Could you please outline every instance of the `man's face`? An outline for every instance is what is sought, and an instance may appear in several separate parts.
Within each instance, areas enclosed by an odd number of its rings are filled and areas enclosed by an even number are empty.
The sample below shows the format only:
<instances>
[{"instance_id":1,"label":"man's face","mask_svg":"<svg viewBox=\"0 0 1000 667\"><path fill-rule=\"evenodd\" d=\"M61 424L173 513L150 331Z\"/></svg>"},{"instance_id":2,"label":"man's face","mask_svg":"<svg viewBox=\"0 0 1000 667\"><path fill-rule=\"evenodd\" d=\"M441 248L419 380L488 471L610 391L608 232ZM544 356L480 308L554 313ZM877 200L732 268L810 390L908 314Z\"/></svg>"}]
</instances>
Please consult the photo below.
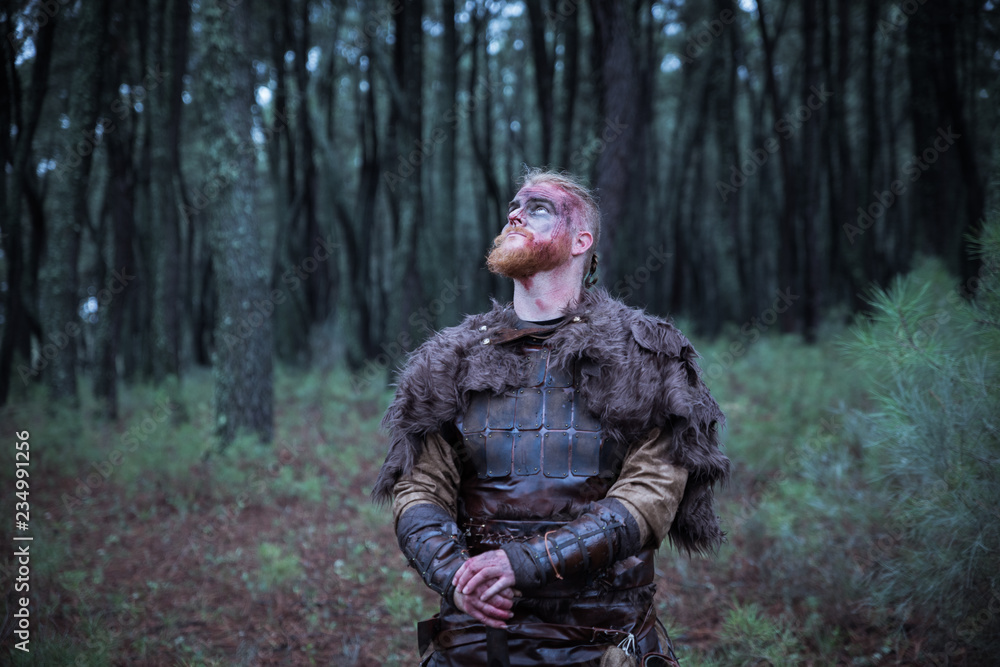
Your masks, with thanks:
<instances>
[{"instance_id":1,"label":"man's face","mask_svg":"<svg viewBox=\"0 0 1000 667\"><path fill-rule=\"evenodd\" d=\"M518 280L523 280L539 272L553 269L570 260L573 237L570 221L573 202L571 196L556 185L542 183L523 187L509 204L507 223L502 233L494 239L493 247L487 259L487 266L492 272Z\"/></svg>"}]
</instances>

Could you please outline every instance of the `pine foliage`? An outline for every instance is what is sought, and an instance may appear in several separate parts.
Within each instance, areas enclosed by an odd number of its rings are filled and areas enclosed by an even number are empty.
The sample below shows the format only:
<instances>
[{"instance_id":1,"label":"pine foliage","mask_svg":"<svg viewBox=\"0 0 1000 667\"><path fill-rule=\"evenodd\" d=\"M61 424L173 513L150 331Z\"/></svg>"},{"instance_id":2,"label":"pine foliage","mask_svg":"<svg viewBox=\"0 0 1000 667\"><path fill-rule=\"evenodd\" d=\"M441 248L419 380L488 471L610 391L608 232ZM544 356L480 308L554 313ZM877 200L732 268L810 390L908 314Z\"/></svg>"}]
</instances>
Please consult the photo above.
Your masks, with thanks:
<instances>
[{"instance_id":1,"label":"pine foliage","mask_svg":"<svg viewBox=\"0 0 1000 667\"><path fill-rule=\"evenodd\" d=\"M870 295L871 312L855 327L856 339L848 347L861 367L871 373L877 384L877 407L861 418L868 477L882 519L878 529L888 536L866 574L874 606L894 610L896 619L931 628L938 664L978 664L978 658L1000 649L1000 399L1000 215L994 214L972 247L981 260L981 270L956 290L943 288L947 283L939 268L931 264L897 281L888 289L874 289Z\"/></svg>"}]
</instances>

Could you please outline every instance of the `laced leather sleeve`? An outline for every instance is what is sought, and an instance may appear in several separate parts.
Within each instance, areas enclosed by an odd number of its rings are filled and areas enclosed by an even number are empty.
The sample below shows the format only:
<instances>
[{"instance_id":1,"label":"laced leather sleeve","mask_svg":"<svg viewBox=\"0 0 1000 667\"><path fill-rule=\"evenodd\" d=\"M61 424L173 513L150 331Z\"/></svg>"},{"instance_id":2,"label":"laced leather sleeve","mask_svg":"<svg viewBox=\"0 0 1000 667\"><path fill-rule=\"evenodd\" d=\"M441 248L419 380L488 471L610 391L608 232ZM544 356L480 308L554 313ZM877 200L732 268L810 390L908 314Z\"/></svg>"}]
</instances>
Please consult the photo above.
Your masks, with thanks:
<instances>
[{"instance_id":1,"label":"laced leather sleeve","mask_svg":"<svg viewBox=\"0 0 1000 667\"><path fill-rule=\"evenodd\" d=\"M398 543L409 564L417 570L428 587L449 600L453 599L454 588L451 582L454 575L463 562L469 558L464 538L455 521L459 475L451 448L439 434L426 437L422 454L413 469L398 480L393 489L393 509Z\"/></svg>"},{"instance_id":2,"label":"laced leather sleeve","mask_svg":"<svg viewBox=\"0 0 1000 667\"><path fill-rule=\"evenodd\" d=\"M520 590L529 590L542 587L556 579L575 580L605 568L619 560L638 553L642 546L639 525L621 502L610 497L590 504L580 517L557 529L535 537L525 542L512 542L501 547L507 555L515 575L515 586Z\"/></svg>"},{"instance_id":3,"label":"laced leather sleeve","mask_svg":"<svg viewBox=\"0 0 1000 667\"><path fill-rule=\"evenodd\" d=\"M403 513L397 525L397 537L399 545L411 566L415 568L429 588L453 602L454 587L452 580L459 567L469 558L464 539L454 519L436 505L428 503L411 507Z\"/></svg>"}]
</instances>

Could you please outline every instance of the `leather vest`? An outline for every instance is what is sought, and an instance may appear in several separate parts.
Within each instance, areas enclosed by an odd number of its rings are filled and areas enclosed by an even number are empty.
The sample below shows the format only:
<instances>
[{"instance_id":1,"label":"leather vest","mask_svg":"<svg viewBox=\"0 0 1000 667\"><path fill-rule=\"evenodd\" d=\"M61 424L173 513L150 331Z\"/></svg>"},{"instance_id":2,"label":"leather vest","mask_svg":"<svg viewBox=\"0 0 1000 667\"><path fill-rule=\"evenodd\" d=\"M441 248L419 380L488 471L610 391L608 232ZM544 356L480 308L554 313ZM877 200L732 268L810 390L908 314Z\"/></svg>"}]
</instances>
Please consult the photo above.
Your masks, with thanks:
<instances>
[{"instance_id":1,"label":"leather vest","mask_svg":"<svg viewBox=\"0 0 1000 667\"><path fill-rule=\"evenodd\" d=\"M575 362L571 368L554 368L545 342L529 337L512 343L529 359L530 372L525 386L498 394L486 391L472 394L467 411L455 422L458 433L450 434L462 462L457 519L465 534L470 554L475 555L513 540L526 540L557 528L582 514L589 503L603 499L619 476L625 451L603 435L598 417L589 410L578 390L581 368ZM593 665L600 661L609 645L621 644L632 632L639 654L660 650L653 603L655 567L652 548L645 550L581 581L559 580L519 596L508 625L511 664ZM435 652L428 661L429 666L487 664L486 633L445 599L436 627ZM613 628L606 637L600 628Z\"/></svg>"},{"instance_id":2,"label":"leather vest","mask_svg":"<svg viewBox=\"0 0 1000 667\"><path fill-rule=\"evenodd\" d=\"M473 526L487 520L543 521L572 519L581 514L587 504L603 498L618 476L624 452L619 453L603 436L597 416L590 412L577 389L580 369L575 362L571 368L554 368L547 345L530 343L520 345L520 351L530 359L527 386L498 394L479 392L472 395L468 409L456 423L461 441L459 449L463 463L459 505L459 521Z\"/></svg>"}]
</instances>

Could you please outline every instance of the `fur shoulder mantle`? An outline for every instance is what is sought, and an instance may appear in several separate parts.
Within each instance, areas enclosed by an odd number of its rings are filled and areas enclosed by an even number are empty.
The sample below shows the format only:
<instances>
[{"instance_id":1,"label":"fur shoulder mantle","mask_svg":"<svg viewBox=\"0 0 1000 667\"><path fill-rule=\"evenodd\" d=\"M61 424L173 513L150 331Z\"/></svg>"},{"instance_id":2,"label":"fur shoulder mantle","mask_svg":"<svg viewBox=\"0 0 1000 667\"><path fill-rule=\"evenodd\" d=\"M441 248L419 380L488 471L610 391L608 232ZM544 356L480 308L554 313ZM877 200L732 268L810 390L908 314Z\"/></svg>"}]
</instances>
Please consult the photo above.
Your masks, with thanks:
<instances>
[{"instance_id":1,"label":"fur shoulder mantle","mask_svg":"<svg viewBox=\"0 0 1000 667\"><path fill-rule=\"evenodd\" d=\"M560 367L583 361L579 390L592 412L599 416L606 436L625 444L638 440L655 427L673 432L671 463L689 470L688 484L668 535L674 547L691 552L713 552L725 539L714 510L713 486L728 479L731 463L721 450L719 431L725 423L723 414L703 382L692 345L672 324L627 306L600 289L587 290L578 305L566 314L571 318L548 339L553 362ZM506 345L494 345L489 339L494 332L517 327L518 319L512 306L496 304L490 312L466 317L460 325L442 330L415 350L398 376L396 394L381 424L390 435L390 448L371 495L377 502L389 501L395 482L417 462L426 435L438 431L463 413L473 392L488 390L496 393L523 386L527 373L526 359Z\"/></svg>"}]
</instances>

